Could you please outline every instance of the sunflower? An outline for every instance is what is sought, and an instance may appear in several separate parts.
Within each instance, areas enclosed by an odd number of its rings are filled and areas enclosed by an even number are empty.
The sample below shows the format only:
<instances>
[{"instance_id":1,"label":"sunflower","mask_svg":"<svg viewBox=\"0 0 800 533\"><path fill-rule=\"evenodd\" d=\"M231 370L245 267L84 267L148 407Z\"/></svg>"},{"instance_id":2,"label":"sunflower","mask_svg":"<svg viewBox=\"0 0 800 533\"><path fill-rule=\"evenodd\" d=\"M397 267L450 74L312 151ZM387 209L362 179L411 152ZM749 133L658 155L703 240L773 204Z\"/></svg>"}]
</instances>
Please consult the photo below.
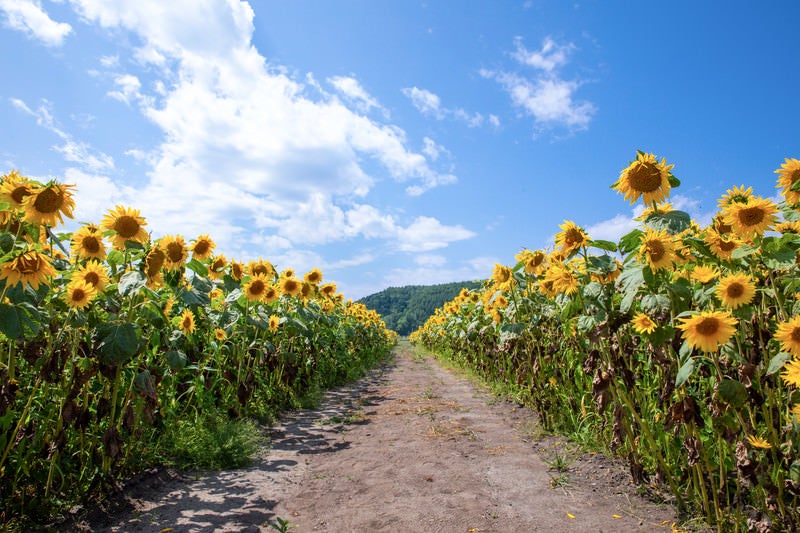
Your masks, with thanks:
<instances>
[{"instance_id":1,"label":"sunflower","mask_svg":"<svg viewBox=\"0 0 800 533\"><path fill-rule=\"evenodd\" d=\"M73 281L79 280L90 284L99 292L103 291L109 282L109 278L106 269L100 262L93 260L89 260L82 266L77 269L72 276Z\"/></svg>"},{"instance_id":2,"label":"sunflower","mask_svg":"<svg viewBox=\"0 0 800 533\"><path fill-rule=\"evenodd\" d=\"M656 230L648 228L643 236L639 253L639 261L644 261L649 265L652 270L667 269L671 267L675 259L674 244L672 239L665 230Z\"/></svg>"},{"instance_id":3,"label":"sunflower","mask_svg":"<svg viewBox=\"0 0 800 533\"><path fill-rule=\"evenodd\" d=\"M734 309L750 303L754 297L755 293L755 285L750 277L744 274L738 273L734 273L721 278L718 283L716 289L716 293L723 305L729 308Z\"/></svg>"},{"instance_id":4,"label":"sunflower","mask_svg":"<svg viewBox=\"0 0 800 533\"><path fill-rule=\"evenodd\" d=\"M212 252L216 245L209 235L205 234L197 237L191 247L192 255L193 259L202 260L211 257Z\"/></svg>"},{"instance_id":5,"label":"sunflower","mask_svg":"<svg viewBox=\"0 0 800 533\"><path fill-rule=\"evenodd\" d=\"M797 315L786 322L778 323L775 337L781 344L782 350L790 353L795 357L800 357L800 315Z\"/></svg>"},{"instance_id":6,"label":"sunflower","mask_svg":"<svg viewBox=\"0 0 800 533\"><path fill-rule=\"evenodd\" d=\"M773 226L777 219L778 208L773 202L759 197L753 197L748 202L740 204L732 204L725 212L725 222L729 224L733 229L734 233L744 239L749 239L757 235L761 235Z\"/></svg>"},{"instance_id":7,"label":"sunflower","mask_svg":"<svg viewBox=\"0 0 800 533\"><path fill-rule=\"evenodd\" d=\"M114 210L110 210L103 219L101 223L102 228L114 231L112 239L114 248L122 251L125 247L125 243L130 240L135 242L144 243L148 240L148 235L144 228L146 224L145 220L140 215L140 210L117 205Z\"/></svg>"},{"instance_id":8,"label":"sunflower","mask_svg":"<svg viewBox=\"0 0 800 533\"><path fill-rule=\"evenodd\" d=\"M747 187L745 190L744 184L740 186L735 186L731 189L728 189L724 195L718 200L718 206L721 211L725 211L729 207L734 204L746 203L753 197L753 191L752 187Z\"/></svg>"},{"instance_id":9,"label":"sunflower","mask_svg":"<svg viewBox=\"0 0 800 533\"><path fill-rule=\"evenodd\" d=\"M570 268L562 264L552 264L545 273L543 282L539 285L547 285L549 291L544 294L553 294L564 293L569 295L577 293L579 286L578 280Z\"/></svg>"},{"instance_id":10,"label":"sunflower","mask_svg":"<svg viewBox=\"0 0 800 533\"><path fill-rule=\"evenodd\" d=\"M327 283L323 285L319 289L321 294L328 298L333 298L337 291L337 285L334 283Z\"/></svg>"},{"instance_id":11,"label":"sunflower","mask_svg":"<svg viewBox=\"0 0 800 533\"><path fill-rule=\"evenodd\" d=\"M780 169L774 171L779 175L777 188L784 188L781 192L789 204L797 204L800 200L800 191L795 191L791 190L793 185L800 179L800 160L792 158L793 159L786 158Z\"/></svg>"},{"instance_id":12,"label":"sunflower","mask_svg":"<svg viewBox=\"0 0 800 533\"><path fill-rule=\"evenodd\" d=\"M691 278L695 281L704 284L708 283L712 281L717 277L718 273L717 269L713 267L704 265L698 265L691 271Z\"/></svg>"},{"instance_id":13,"label":"sunflower","mask_svg":"<svg viewBox=\"0 0 800 533\"><path fill-rule=\"evenodd\" d=\"M280 319L281 318L276 315L271 315L269 318L269 327L270 331L275 332L279 328L280 324Z\"/></svg>"},{"instance_id":14,"label":"sunflower","mask_svg":"<svg viewBox=\"0 0 800 533\"><path fill-rule=\"evenodd\" d=\"M17 170L12 170L10 173L2 176L2 184L0 184L0 201L5 202L10 204L12 208L23 208L26 197L30 195L36 183L28 178L21 175Z\"/></svg>"},{"instance_id":15,"label":"sunflower","mask_svg":"<svg viewBox=\"0 0 800 533\"><path fill-rule=\"evenodd\" d=\"M103 260L106 256L105 244L99 227L93 224L88 224L83 226L73 234L71 241L71 254L77 258L93 258Z\"/></svg>"},{"instance_id":16,"label":"sunflower","mask_svg":"<svg viewBox=\"0 0 800 533\"><path fill-rule=\"evenodd\" d=\"M214 336L216 340L221 342L226 340L227 338L227 334L225 330L220 328L215 328L214 331Z\"/></svg>"},{"instance_id":17,"label":"sunflower","mask_svg":"<svg viewBox=\"0 0 800 533\"><path fill-rule=\"evenodd\" d=\"M187 309L179 316L178 321L178 326L181 331L186 335L195 332L195 319L194 315L191 310Z\"/></svg>"},{"instance_id":18,"label":"sunflower","mask_svg":"<svg viewBox=\"0 0 800 533\"><path fill-rule=\"evenodd\" d=\"M167 235L158 240L158 244L160 248L164 250L166 256L164 266L167 271L174 271L179 269L185 264L188 259L188 251L183 235Z\"/></svg>"},{"instance_id":19,"label":"sunflower","mask_svg":"<svg viewBox=\"0 0 800 533\"><path fill-rule=\"evenodd\" d=\"M727 312L711 310L697 313L690 317L681 319L681 324L676 326L683 331L682 337L687 341L692 348L698 348L706 352L716 352L719 345L725 345L736 332L737 320Z\"/></svg>"},{"instance_id":20,"label":"sunflower","mask_svg":"<svg viewBox=\"0 0 800 533\"><path fill-rule=\"evenodd\" d=\"M512 277L512 270L508 267L498 263L496 263L493 271L492 278L495 285L502 286L508 282Z\"/></svg>"},{"instance_id":21,"label":"sunflower","mask_svg":"<svg viewBox=\"0 0 800 533\"><path fill-rule=\"evenodd\" d=\"M665 158L659 163L655 155L651 154L646 154L639 152L636 159L629 164L621 173L619 178L611 187L624 195L624 200L629 200L631 204L635 203L641 195L645 204L659 203L670 195L670 184L669 179L673 165L667 165Z\"/></svg>"},{"instance_id":22,"label":"sunflower","mask_svg":"<svg viewBox=\"0 0 800 533\"><path fill-rule=\"evenodd\" d=\"M657 324L646 314L642 312L638 312L631 321L631 323L635 331L640 334L649 334L653 332L657 328Z\"/></svg>"},{"instance_id":23,"label":"sunflower","mask_svg":"<svg viewBox=\"0 0 800 533\"><path fill-rule=\"evenodd\" d=\"M225 269L228 263L228 262L224 255L219 255L212 258L210 263L208 266L208 277L211 279L221 279L225 273Z\"/></svg>"},{"instance_id":24,"label":"sunflower","mask_svg":"<svg viewBox=\"0 0 800 533\"><path fill-rule=\"evenodd\" d=\"M264 303L271 303L275 301L280 297L280 293L277 286L273 283L269 283L265 291L263 299Z\"/></svg>"},{"instance_id":25,"label":"sunflower","mask_svg":"<svg viewBox=\"0 0 800 533\"><path fill-rule=\"evenodd\" d=\"M68 306L74 309L85 309L97 294L96 288L91 284L82 280L74 280L68 284L66 288L65 299Z\"/></svg>"},{"instance_id":26,"label":"sunflower","mask_svg":"<svg viewBox=\"0 0 800 533\"><path fill-rule=\"evenodd\" d=\"M24 207L25 211L24 220L30 223L55 226L59 223L63 223L63 216L73 219L73 210L75 206L75 202L72 196L72 190L76 186L72 185L60 184L52 181L41 187L34 187L24 200Z\"/></svg>"},{"instance_id":27,"label":"sunflower","mask_svg":"<svg viewBox=\"0 0 800 533\"><path fill-rule=\"evenodd\" d=\"M177 301L176 300L175 296L171 294L166 300L164 304L163 311L164 315L168 317L171 313L172 309Z\"/></svg>"},{"instance_id":28,"label":"sunflower","mask_svg":"<svg viewBox=\"0 0 800 533\"><path fill-rule=\"evenodd\" d=\"M584 230L573 222L565 220L563 224L559 226L562 231L555 235L556 244L561 250L567 256L576 250L586 245L589 239Z\"/></svg>"},{"instance_id":29,"label":"sunflower","mask_svg":"<svg viewBox=\"0 0 800 533\"><path fill-rule=\"evenodd\" d=\"M238 282L244 277L245 273L245 268L244 264L235 260L231 260L230 265L230 275L233 280Z\"/></svg>"},{"instance_id":30,"label":"sunflower","mask_svg":"<svg viewBox=\"0 0 800 533\"><path fill-rule=\"evenodd\" d=\"M294 296L300 293L302 289L302 282L295 278L291 277L283 277L280 281L280 290L282 294L287 295Z\"/></svg>"},{"instance_id":31,"label":"sunflower","mask_svg":"<svg viewBox=\"0 0 800 533\"><path fill-rule=\"evenodd\" d=\"M268 278L271 278L275 276L275 271L274 267L270 262L260 259L257 261L253 261L249 262L247 266L247 270L250 275L254 275L261 274Z\"/></svg>"},{"instance_id":32,"label":"sunflower","mask_svg":"<svg viewBox=\"0 0 800 533\"><path fill-rule=\"evenodd\" d=\"M796 423L799 418L800 420L800 403L795 403L797 404L794 404L790 411L792 421Z\"/></svg>"},{"instance_id":33,"label":"sunflower","mask_svg":"<svg viewBox=\"0 0 800 533\"><path fill-rule=\"evenodd\" d=\"M294 269L289 268L280 273L280 277L283 278L291 278L295 277L295 273Z\"/></svg>"},{"instance_id":34,"label":"sunflower","mask_svg":"<svg viewBox=\"0 0 800 533\"><path fill-rule=\"evenodd\" d=\"M34 290L38 290L40 284L47 285L46 281L48 277L54 276L56 272L52 265L49 257L34 250L28 250L16 256L12 259L2 264L0 268L0 279L5 279L8 286L12 286L22 283L23 287L30 285Z\"/></svg>"},{"instance_id":35,"label":"sunflower","mask_svg":"<svg viewBox=\"0 0 800 533\"><path fill-rule=\"evenodd\" d=\"M796 387L800 387L800 359L794 358L784 365L781 377L786 385L793 385Z\"/></svg>"},{"instance_id":36,"label":"sunflower","mask_svg":"<svg viewBox=\"0 0 800 533\"><path fill-rule=\"evenodd\" d=\"M751 435L747 435L747 441L752 447L760 449L768 449L772 448L771 444L767 440L762 437Z\"/></svg>"},{"instance_id":37,"label":"sunflower","mask_svg":"<svg viewBox=\"0 0 800 533\"><path fill-rule=\"evenodd\" d=\"M302 282L301 290L300 293L300 297L305 301L311 298L314 293L315 285L307 282Z\"/></svg>"},{"instance_id":38,"label":"sunflower","mask_svg":"<svg viewBox=\"0 0 800 533\"><path fill-rule=\"evenodd\" d=\"M634 218L636 220L643 221L647 219L650 215L657 214L664 214L673 211L673 206L670 202L665 202L660 204L655 205L651 205L645 208L639 216Z\"/></svg>"},{"instance_id":39,"label":"sunflower","mask_svg":"<svg viewBox=\"0 0 800 533\"><path fill-rule=\"evenodd\" d=\"M247 299L251 301L261 301L264 297L269 284L266 277L262 274L256 274L251 277L244 287L244 292Z\"/></svg>"},{"instance_id":40,"label":"sunflower","mask_svg":"<svg viewBox=\"0 0 800 533\"><path fill-rule=\"evenodd\" d=\"M166 259L166 254L160 247L154 247L149 251L144 260L144 273L147 279L147 286L150 288L154 288L163 284L163 276L161 271Z\"/></svg>"},{"instance_id":41,"label":"sunflower","mask_svg":"<svg viewBox=\"0 0 800 533\"><path fill-rule=\"evenodd\" d=\"M319 268L314 268L304 275L304 281L311 284L317 285L322 281L323 275Z\"/></svg>"},{"instance_id":42,"label":"sunflower","mask_svg":"<svg viewBox=\"0 0 800 533\"><path fill-rule=\"evenodd\" d=\"M704 238L705 243L707 244L714 255L721 260L729 260L734 250L739 247L743 242L734 235L723 235L712 229L706 231Z\"/></svg>"},{"instance_id":43,"label":"sunflower","mask_svg":"<svg viewBox=\"0 0 800 533\"><path fill-rule=\"evenodd\" d=\"M524 262L524 269L526 273L533 275L537 275L544 271L546 267L546 254L540 250L536 250L525 255Z\"/></svg>"},{"instance_id":44,"label":"sunflower","mask_svg":"<svg viewBox=\"0 0 800 533\"><path fill-rule=\"evenodd\" d=\"M792 221L790 222L782 222L775 225L774 230L782 234L792 234L796 235L800 234L800 221Z\"/></svg>"}]
</instances>

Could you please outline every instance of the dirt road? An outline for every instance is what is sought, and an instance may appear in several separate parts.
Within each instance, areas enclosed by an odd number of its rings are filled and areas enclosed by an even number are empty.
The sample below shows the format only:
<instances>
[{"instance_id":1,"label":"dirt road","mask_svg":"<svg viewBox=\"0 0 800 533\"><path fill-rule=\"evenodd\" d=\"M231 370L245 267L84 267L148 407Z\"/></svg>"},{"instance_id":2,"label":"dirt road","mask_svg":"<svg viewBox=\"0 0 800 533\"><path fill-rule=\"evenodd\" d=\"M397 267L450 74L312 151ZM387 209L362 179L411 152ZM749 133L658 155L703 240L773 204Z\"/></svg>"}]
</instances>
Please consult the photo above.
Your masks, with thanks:
<instances>
[{"instance_id":1,"label":"dirt road","mask_svg":"<svg viewBox=\"0 0 800 533\"><path fill-rule=\"evenodd\" d=\"M329 392L319 409L290 412L270 433L270 446L252 466L234 471L204 473L191 478L155 479L131 488L129 496L135 510L108 523L87 524L94 531L122 532L135 531L162 532L275 531L269 524L288 519L290 531L365 532L389 531L450 532L604 532L668 530L676 517L673 508L639 499L623 467L602 457L572 452L563 441L542 437L533 412L499 400L456 372L442 368L433 358L419 354L407 343L399 344L392 362L355 384Z\"/></svg>"}]
</instances>

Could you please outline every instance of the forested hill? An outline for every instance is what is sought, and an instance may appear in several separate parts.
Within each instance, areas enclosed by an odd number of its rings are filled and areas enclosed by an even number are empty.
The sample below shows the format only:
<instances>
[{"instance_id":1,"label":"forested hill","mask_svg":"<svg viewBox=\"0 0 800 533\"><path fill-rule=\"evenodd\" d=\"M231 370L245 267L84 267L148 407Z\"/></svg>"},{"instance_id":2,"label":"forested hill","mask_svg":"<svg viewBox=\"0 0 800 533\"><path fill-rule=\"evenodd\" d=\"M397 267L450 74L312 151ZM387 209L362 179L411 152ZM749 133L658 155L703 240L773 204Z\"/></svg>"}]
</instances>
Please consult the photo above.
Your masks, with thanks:
<instances>
[{"instance_id":1,"label":"forested hill","mask_svg":"<svg viewBox=\"0 0 800 533\"><path fill-rule=\"evenodd\" d=\"M422 325L435 310L454 298L462 288L476 289L481 286L481 281L466 281L453 283L423 286L417 286L391 287L377 293L365 297L360 300L367 308L377 311L386 323L387 327L395 331L402 336L408 335Z\"/></svg>"}]
</instances>

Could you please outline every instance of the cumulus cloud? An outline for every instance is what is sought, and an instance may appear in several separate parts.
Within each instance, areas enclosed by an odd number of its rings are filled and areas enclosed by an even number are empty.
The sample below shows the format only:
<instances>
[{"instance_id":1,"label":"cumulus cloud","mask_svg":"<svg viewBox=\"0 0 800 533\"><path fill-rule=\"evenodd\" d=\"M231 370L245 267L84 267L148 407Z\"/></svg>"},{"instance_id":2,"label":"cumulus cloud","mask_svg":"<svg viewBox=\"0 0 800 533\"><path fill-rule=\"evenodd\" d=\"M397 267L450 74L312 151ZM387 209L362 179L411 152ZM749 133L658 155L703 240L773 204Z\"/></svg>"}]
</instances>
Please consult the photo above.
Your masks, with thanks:
<instances>
[{"instance_id":1,"label":"cumulus cloud","mask_svg":"<svg viewBox=\"0 0 800 533\"><path fill-rule=\"evenodd\" d=\"M469 112L461 108L448 108L442 106L440 97L431 91L414 86L409 88L402 89L403 94L410 99L415 108L423 115L432 117L438 120L443 120L447 118L454 118L464 123L471 128L479 127L486 122L486 118L479 112ZM499 120L496 116L491 115L488 122L494 126L499 125Z\"/></svg>"},{"instance_id":2,"label":"cumulus cloud","mask_svg":"<svg viewBox=\"0 0 800 533\"><path fill-rule=\"evenodd\" d=\"M432 284L485 279L491 275L493 265L499 261L495 258L477 257L448 266L444 263L430 264L432 265L419 264L415 267L407 268L395 268L386 273L383 279L383 286L428 285Z\"/></svg>"},{"instance_id":3,"label":"cumulus cloud","mask_svg":"<svg viewBox=\"0 0 800 533\"><path fill-rule=\"evenodd\" d=\"M54 21L42 7L38 0L0 0L0 9L5 16L4 22L7 27L22 32L48 46L53 47L61 46L66 38L72 31L71 25L67 23Z\"/></svg>"},{"instance_id":4,"label":"cumulus cloud","mask_svg":"<svg viewBox=\"0 0 800 533\"><path fill-rule=\"evenodd\" d=\"M562 126L572 130L582 130L587 128L596 110L595 106L590 102L576 100L574 95L582 83L577 80L568 80L561 77L558 70L568 63L569 56L575 47L571 43L559 44L547 36L538 50L528 50L524 45L521 38L515 38L515 50L511 55L520 66L533 68L533 74L513 71L480 69L480 74L485 78L495 80L508 93L513 105L527 115L532 116L537 127L542 128L557 126Z\"/></svg>"},{"instance_id":5,"label":"cumulus cloud","mask_svg":"<svg viewBox=\"0 0 800 533\"><path fill-rule=\"evenodd\" d=\"M457 182L455 174L435 168L434 161L447 149L427 139L420 151L411 149L405 131L388 121L388 114L354 76L332 76L324 86L311 75L293 76L283 66L271 64L252 44L254 12L247 2L199 0L127 0L110 3L104 0L72 0L72 4L84 22L116 32L132 32L137 47L129 50L131 62L119 55L101 57L100 65L111 70L129 64L134 70L105 77L111 85L107 94L122 102L133 105L164 134L157 147L127 147L126 154L149 166L148 180L127 198L145 215L155 235L180 230L188 236L210 232L220 245L236 253L278 255L285 260L318 259L297 246L315 246L354 238L383 239L395 248L406 251L431 250L474 235L460 226L446 226L429 217L406 220L382 212L365 200L376 185L375 171L405 185L408 195L419 195L432 188ZM98 158L91 170L100 173L103 159ZM367 115L377 110L383 121Z\"/></svg>"}]
</instances>

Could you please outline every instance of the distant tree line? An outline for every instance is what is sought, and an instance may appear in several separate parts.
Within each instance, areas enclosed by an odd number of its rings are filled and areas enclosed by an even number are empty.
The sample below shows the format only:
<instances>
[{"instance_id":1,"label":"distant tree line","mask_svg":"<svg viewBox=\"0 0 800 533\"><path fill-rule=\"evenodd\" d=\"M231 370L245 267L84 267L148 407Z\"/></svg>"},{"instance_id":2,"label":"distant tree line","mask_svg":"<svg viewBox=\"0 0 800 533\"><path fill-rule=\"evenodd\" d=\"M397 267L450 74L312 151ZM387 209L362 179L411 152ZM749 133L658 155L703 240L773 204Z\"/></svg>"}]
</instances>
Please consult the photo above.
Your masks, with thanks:
<instances>
[{"instance_id":1,"label":"distant tree line","mask_svg":"<svg viewBox=\"0 0 800 533\"><path fill-rule=\"evenodd\" d=\"M381 316L389 329L396 331L400 336L406 336L421 326L434 311L445 303L453 299L463 288L476 289L481 287L481 281L465 281L452 283L424 286L416 285L400 287L391 287L377 293L365 297L360 300L367 308L377 311Z\"/></svg>"}]
</instances>

